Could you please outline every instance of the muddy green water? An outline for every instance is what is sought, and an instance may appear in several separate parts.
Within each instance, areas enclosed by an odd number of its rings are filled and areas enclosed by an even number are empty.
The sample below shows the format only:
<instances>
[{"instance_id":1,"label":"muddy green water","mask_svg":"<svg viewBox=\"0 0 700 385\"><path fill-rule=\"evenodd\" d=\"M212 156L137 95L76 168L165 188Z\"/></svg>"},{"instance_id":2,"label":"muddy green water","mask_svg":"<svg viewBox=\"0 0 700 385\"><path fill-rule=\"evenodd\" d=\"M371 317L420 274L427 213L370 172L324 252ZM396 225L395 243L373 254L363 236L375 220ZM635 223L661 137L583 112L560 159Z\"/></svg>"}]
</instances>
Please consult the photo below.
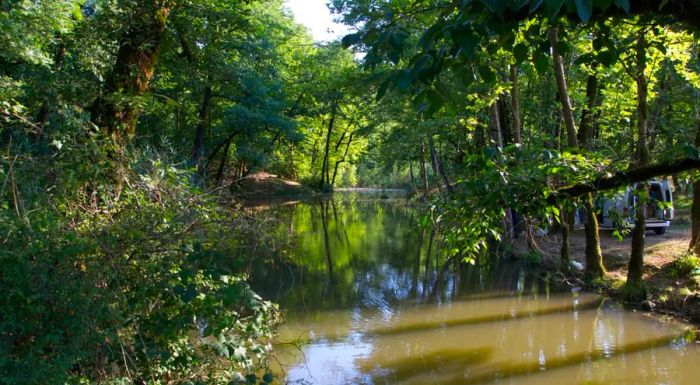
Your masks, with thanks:
<instances>
[{"instance_id":1,"label":"muddy green water","mask_svg":"<svg viewBox=\"0 0 700 385\"><path fill-rule=\"evenodd\" d=\"M290 204L267 212L280 252L260 257L251 277L256 291L280 304L286 316L277 341L276 373L292 384L549 384L700 385L700 345L688 337L689 325L639 312L627 311L594 295L554 287L545 276L532 273L515 262L493 261L477 266L447 263L436 235L419 227L421 214L407 207L402 199L377 199L368 195L342 194L330 201Z\"/></svg>"}]
</instances>

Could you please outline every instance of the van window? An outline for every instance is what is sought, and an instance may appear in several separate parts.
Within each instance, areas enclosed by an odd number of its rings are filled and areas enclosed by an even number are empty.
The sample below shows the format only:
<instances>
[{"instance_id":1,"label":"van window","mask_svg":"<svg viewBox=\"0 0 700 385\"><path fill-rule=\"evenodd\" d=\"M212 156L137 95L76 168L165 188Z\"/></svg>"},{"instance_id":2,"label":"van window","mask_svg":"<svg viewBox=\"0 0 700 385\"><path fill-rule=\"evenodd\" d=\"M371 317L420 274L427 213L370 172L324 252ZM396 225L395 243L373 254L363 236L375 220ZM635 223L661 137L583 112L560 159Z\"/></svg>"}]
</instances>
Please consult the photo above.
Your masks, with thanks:
<instances>
[{"instance_id":1,"label":"van window","mask_svg":"<svg viewBox=\"0 0 700 385\"><path fill-rule=\"evenodd\" d=\"M660 202L664 202L665 201L663 192L662 192L660 184L653 183L655 184L651 184L649 193L651 198L652 198L656 201Z\"/></svg>"}]
</instances>

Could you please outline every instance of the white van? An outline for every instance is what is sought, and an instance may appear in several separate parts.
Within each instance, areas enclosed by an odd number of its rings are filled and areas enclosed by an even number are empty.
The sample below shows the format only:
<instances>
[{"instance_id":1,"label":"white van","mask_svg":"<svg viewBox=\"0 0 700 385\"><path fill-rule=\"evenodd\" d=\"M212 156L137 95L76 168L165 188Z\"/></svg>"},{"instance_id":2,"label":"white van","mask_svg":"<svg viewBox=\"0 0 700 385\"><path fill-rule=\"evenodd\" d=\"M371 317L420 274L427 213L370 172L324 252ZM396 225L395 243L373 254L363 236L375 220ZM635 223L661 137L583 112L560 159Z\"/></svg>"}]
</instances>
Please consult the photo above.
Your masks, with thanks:
<instances>
[{"instance_id":1,"label":"white van","mask_svg":"<svg viewBox=\"0 0 700 385\"><path fill-rule=\"evenodd\" d=\"M670 221L674 219L673 198L672 189L668 180L652 180L648 182L649 184L649 193L652 203L645 205L646 229L653 230L657 234L664 234L666 230L670 225ZM612 230L628 224L634 227L634 211L637 199L634 195L632 187L628 187L623 192L616 195L612 198L600 197L596 200L596 205L599 210L598 217L599 225L601 230ZM579 215L577 215L576 222L582 225L585 221L585 212L579 209Z\"/></svg>"}]
</instances>

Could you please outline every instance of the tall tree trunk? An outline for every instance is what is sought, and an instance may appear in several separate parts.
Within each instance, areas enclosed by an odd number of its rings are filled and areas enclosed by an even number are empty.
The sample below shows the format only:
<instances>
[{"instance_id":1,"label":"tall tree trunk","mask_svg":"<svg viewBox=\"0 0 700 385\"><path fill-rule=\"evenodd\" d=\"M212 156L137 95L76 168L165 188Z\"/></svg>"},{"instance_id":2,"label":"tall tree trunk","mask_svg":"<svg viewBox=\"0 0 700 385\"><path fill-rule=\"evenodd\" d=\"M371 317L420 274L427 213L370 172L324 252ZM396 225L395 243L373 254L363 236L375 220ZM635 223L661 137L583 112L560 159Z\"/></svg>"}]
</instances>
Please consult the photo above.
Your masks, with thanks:
<instances>
[{"instance_id":1,"label":"tall tree trunk","mask_svg":"<svg viewBox=\"0 0 700 385\"><path fill-rule=\"evenodd\" d=\"M695 178L693 181L693 192L691 212L691 239L689 247L689 251L690 251L699 256L700 256L700 178ZM695 140L695 146L700 148L700 113L696 113L697 125Z\"/></svg>"},{"instance_id":2,"label":"tall tree trunk","mask_svg":"<svg viewBox=\"0 0 700 385\"><path fill-rule=\"evenodd\" d=\"M332 188L335 184L337 174L339 165L345 162L346 162L347 155L354 136L354 132L351 132L349 136L343 156L341 159L336 161L335 163L334 170L331 182L331 186Z\"/></svg>"},{"instance_id":3,"label":"tall tree trunk","mask_svg":"<svg viewBox=\"0 0 700 385\"><path fill-rule=\"evenodd\" d=\"M511 101L513 117L512 123L513 125L513 136L514 144L518 146L522 145L521 123L520 106L520 98L518 82L517 66L513 63L510 67L511 97ZM525 216L523 218L524 231L526 239L526 243L529 251L534 251L538 249L532 230L532 223L529 217Z\"/></svg>"},{"instance_id":4,"label":"tall tree trunk","mask_svg":"<svg viewBox=\"0 0 700 385\"><path fill-rule=\"evenodd\" d=\"M600 244L599 227L593 195L592 193L587 193L583 199L583 203L586 214L585 225L584 229L586 242L585 247L585 255L586 265L585 276L587 280L593 280L601 277L605 275L605 268L603 262ZM598 83L597 74L594 73L588 76L587 83L586 94L587 98L586 105L582 114L581 123L578 134L578 138L582 148L592 149L592 144L593 128L595 124L595 110L598 104Z\"/></svg>"},{"instance_id":5,"label":"tall tree trunk","mask_svg":"<svg viewBox=\"0 0 700 385\"><path fill-rule=\"evenodd\" d=\"M515 144L519 145L522 144L521 127L520 104L520 99L518 86L517 69L513 63L510 68L511 94L511 102L513 113L513 137Z\"/></svg>"},{"instance_id":6,"label":"tall tree trunk","mask_svg":"<svg viewBox=\"0 0 700 385\"><path fill-rule=\"evenodd\" d=\"M556 78L559 98L562 109L563 117L567 133L567 143L569 147L574 148L578 147L575 123L570 100L568 90L562 57L559 53L557 47L559 42L558 35L558 27L552 26L549 30L549 36L553 54L553 62Z\"/></svg>"},{"instance_id":7,"label":"tall tree trunk","mask_svg":"<svg viewBox=\"0 0 700 385\"><path fill-rule=\"evenodd\" d=\"M428 141L431 161L431 165L436 176L441 177L444 185L448 192L453 194L453 189L440 163L434 143L432 135L428 135Z\"/></svg>"},{"instance_id":8,"label":"tall tree trunk","mask_svg":"<svg viewBox=\"0 0 700 385\"><path fill-rule=\"evenodd\" d=\"M290 179L296 181L298 177L295 165L295 147L293 144L289 146L289 156L290 162L289 160L290 174Z\"/></svg>"},{"instance_id":9,"label":"tall tree trunk","mask_svg":"<svg viewBox=\"0 0 700 385\"><path fill-rule=\"evenodd\" d=\"M491 106L491 136L493 141L498 148L503 148L503 138L501 126L500 121L500 112L498 106L498 102L494 101Z\"/></svg>"},{"instance_id":10,"label":"tall tree trunk","mask_svg":"<svg viewBox=\"0 0 700 385\"><path fill-rule=\"evenodd\" d=\"M639 167L647 166L648 162L648 154L646 146L648 124L647 119L647 82L645 74L646 64L646 49L647 45L644 31L640 31L636 42L636 72L637 94L637 127L636 162ZM626 286L626 292L628 299L639 300L645 298L646 292L642 279L643 273L643 258L645 243L645 221L645 203L639 197L635 210L635 226L632 232L632 247L628 270ZM639 182L637 186L637 195L641 195L647 188L646 182Z\"/></svg>"},{"instance_id":11,"label":"tall tree trunk","mask_svg":"<svg viewBox=\"0 0 700 385\"><path fill-rule=\"evenodd\" d=\"M511 124L509 114L507 113L507 109L506 98L504 94L499 95L498 103L500 126L501 132L501 136L504 146L514 143L514 139L511 130Z\"/></svg>"},{"instance_id":12,"label":"tall tree trunk","mask_svg":"<svg viewBox=\"0 0 700 385\"><path fill-rule=\"evenodd\" d=\"M417 195L418 192L416 184L411 160L409 160L409 170L411 183L412 189L414 195Z\"/></svg>"},{"instance_id":13,"label":"tall tree trunk","mask_svg":"<svg viewBox=\"0 0 700 385\"><path fill-rule=\"evenodd\" d=\"M648 122L648 134L650 139L648 145L649 150L652 152L655 150L658 138L660 133L657 133L657 128L659 128L659 120L662 118L663 112L666 102L668 92L671 86L672 69L668 67L673 66L668 60L664 60L661 65L659 77L658 92L655 99L653 107L651 108L650 115Z\"/></svg>"},{"instance_id":14,"label":"tall tree trunk","mask_svg":"<svg viewBox=\"0 0 700 385\"><path fill-rule=\"evenodd\" d=\"M228 140L225 145L220 163L215 177L215 181L218 186L221 183L226 163L228 160L229 153L230 147L232 140Z\"/></svg>"},{"instance_id":15,"label":"tall tree trunk","mask_svg":"<svg viewBox=\"0 0 700 385\"><path fill-rule=\"evenodd\" d=\"M499 148L503 148L503 136L501 124L500 114L497 101L492 104L492 129L494 140ZM503 241L511 245L514 239L513 224L513 216L510 208L506 208L504 211L504 216L502 222L504 233Z\"/></svg>"},{"instance_id":16,"label":"tall tree trunk","mask_svg":"<svg viewBox=\"0 0 700 385\"><path fill-rule=\"evenodd\" d=\"M204 152L204 143L207 119L207 116L210 110L210 106L212 97L212 85L207 85L204 90L203 100L199 114L198 124L195 133L192 159L192 163L198 168Z\"/></svg>"},{"instance_id":17,"label":"tall tree trunk","mask_svg":"<svg viewBox=\"0 0 700 385\"><path fill-rule=\"evenodd\" d=\"M124 36L120 39L117 57L111 73L108 77L102 94L95 100L90 109L92 123L104 129L123 146L133 137L139 113L137 105L132 99L141 95L148 91L157 64L159 51L164 39L167 20L171 9L167 0L140 0L134 8L134 12L130 18L133 22L126 30Z\"/></svg>"},{"instance_id":18,"label":"tall tree trunk","mask_svg":"<svg viewBox=\"0 0 700 385\"><path fill-rule=\"evenodd\" d=\"M422 138L420 142L419 157L420 175L422 183L423 195L423 199L427 199L429 192L429 185L427 175L427 171L425 161L425 144Z\"/></svg>"},{"instance_id":19,"label":"tall tree trunk","mask_svg":"<svg viewBox=\"0 0 700 385\"><path fill-rule=\"evenodd\" d=\"M598 90L598 80L597 73L592 73L587 77L586 98L586 104L582 112L580 127L578 131L578 139L581 145L581 147L591 149L592 147L592 139L594 136L594 132L593 132L596 113L595 112L598 102L599 93Z\"/></svg>"},{"instance_id":20,"label":"tall tree trunk","mask_svg":"<svg viewBox=\"0 0 700 385\"><path fill-rule=\"evenodd\" d=\"M338 96L336 95L333 102L331 109L331 116L327 128L323 162L322 165L321 175L321 179L319 187L323 187L330 184L329 171L329 162L330 142L337 111L338 103Z\"/></svg>"},{"instance_id":21,"label":"tall tree trunk","mask_svg":"<svg viewBox=\"0 0 700 385\"><path fill-rule=\"evenodd\" d=\"M566 129L568 147L573 148L578 147L574 117L569 96L563 62L563 59L558 50L558 45L559 41L558 34L558 27L552 26L549 30L549 37L552 48L553 64L557 84L558 96L562 110L562 116ZM561 215L562 237L561 258L562 268L567 271L570 260L570 241L569 237L573 220L573 212L563 212L570 210L566 207L562 207Z\"/></svg>"}]
</instances>

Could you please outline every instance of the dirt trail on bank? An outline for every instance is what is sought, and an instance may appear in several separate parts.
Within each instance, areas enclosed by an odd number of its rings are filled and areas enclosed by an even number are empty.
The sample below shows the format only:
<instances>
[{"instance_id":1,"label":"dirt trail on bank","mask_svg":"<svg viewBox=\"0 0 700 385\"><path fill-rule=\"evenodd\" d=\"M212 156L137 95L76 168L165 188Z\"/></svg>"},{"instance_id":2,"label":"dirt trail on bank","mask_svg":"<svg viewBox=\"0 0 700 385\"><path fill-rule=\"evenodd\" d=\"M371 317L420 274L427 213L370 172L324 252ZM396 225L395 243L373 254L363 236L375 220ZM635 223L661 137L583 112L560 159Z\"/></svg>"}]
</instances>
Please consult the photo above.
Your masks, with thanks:
<instances>
[{"instance_id":1,"label":"dirt trail on bank","mask_svg":"<svg viewBox=\"0 0 700 385\"><path fill-rule=\"evenodd\" d=\"M672 270L673 262L687 253L690 240L689 218L681 217L662 235L658 235L651 231L646 232L644 264L644 278L649 294L646 306L659 312L673 315L700 323L700 277L673 277ZM604 264L608 272L608 277L619 286L625 281L631 248L631 236L620 240L613 236L611 231L600 231L600 238ZM537 243L542 253L542 261L545 265L557 266L560 258L561 234L557 233L537 238ZM571 259L585 265L585 235L583 229L578 229L571 235ZM522 234L516 244L516 253L528 253L524 238Z\"/></svg>"}]
</instances>

